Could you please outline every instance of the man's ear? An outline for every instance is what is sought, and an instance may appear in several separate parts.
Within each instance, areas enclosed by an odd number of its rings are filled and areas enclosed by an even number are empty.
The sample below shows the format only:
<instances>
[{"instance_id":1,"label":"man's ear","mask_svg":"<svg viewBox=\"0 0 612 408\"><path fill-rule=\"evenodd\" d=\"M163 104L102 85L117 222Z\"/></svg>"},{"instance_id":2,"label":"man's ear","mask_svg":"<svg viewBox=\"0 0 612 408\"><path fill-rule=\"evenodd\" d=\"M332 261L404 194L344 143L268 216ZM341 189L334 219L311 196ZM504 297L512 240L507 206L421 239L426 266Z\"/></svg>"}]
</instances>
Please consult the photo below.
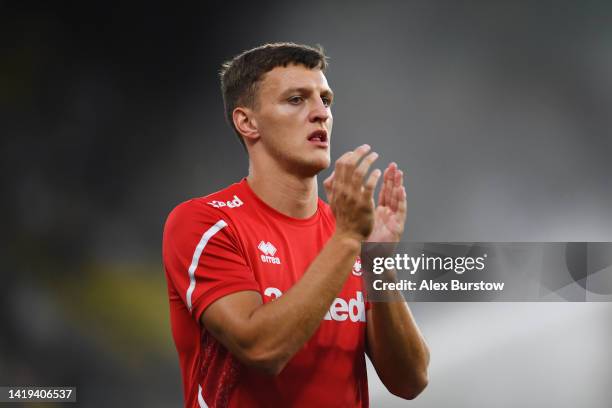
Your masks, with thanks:
<instances>
[{"instance_id":1,"label":"man's ear","mask_svg":"<svg viewBox=\"0 0 612 408\"><path fill-rule=\"evenodd\" d=\"M235 127L245 140L246 143L248 139L249 140L254 141L259 138L259 133L256 121L253 114L252 110L246 107L238 107L233 110L232 115L233 122Z\"/></svg>"}]
</instances>

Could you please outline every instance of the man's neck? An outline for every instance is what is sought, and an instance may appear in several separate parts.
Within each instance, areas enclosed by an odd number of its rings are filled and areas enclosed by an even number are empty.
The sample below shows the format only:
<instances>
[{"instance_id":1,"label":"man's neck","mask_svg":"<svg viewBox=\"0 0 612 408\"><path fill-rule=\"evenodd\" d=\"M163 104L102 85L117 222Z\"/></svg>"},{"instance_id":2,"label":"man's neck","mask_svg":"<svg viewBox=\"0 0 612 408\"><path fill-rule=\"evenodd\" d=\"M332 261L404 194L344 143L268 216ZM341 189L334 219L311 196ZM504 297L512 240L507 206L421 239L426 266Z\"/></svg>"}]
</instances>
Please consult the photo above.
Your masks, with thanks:
<instances>
[{"instance_id":1,"label":"man's neck","mask_svg":"<svg viewBox=\"0 0 612 408\"><path fill-rule=\"evenodd\" d=\"M282 169L278 168L270 169L262 169L251 163L247 180L250 187L257 196L268 205L279 212L290 217L305 219L315 214L318 206L318 189L316 176L308 177L300 177L296 175L288 173Z\"/></svg>"}]
</instances>

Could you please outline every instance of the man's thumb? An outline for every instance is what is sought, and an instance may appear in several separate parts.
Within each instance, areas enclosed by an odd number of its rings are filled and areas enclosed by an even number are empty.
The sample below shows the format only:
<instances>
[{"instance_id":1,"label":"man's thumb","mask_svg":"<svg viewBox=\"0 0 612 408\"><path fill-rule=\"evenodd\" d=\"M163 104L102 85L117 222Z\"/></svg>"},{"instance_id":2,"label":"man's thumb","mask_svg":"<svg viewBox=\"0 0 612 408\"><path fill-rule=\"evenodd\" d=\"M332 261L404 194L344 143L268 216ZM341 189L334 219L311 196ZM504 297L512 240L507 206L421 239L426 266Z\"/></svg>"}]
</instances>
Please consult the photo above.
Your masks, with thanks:
<instances>
[{"instance_id":1,"label":"man's thumb","mask_svg":"<svg viewBox=\"0 0 612 408\"><path fill-rule=\"evenodd\" d=\"M335 170L328 178L324 180L323 185L327 195L329 199L330 197L332 192L334 173L335 175Z\"/></svg>"}]
</instances>

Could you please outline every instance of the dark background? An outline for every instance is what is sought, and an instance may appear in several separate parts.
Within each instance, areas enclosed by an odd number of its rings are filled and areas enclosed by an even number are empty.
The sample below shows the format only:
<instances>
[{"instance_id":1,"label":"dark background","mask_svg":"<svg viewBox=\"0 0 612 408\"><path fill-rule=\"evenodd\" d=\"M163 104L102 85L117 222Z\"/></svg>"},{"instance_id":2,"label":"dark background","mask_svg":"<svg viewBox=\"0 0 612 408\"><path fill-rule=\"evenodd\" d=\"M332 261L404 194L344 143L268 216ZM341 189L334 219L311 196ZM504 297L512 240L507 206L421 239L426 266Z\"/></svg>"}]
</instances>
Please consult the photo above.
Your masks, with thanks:
<instances>
[{"instance_id":1,"label":"dark background","mask_svg":"<svg viewBox=\"0 0 612 408\"><path fill-rule=\"evenodd\" d=\"M381 154L380 166L395 160L406 173L409 208L406 241L612 241L612 4L604 1L544 2L459 2L451 0L394 2L321 1L244 3L213 1L187 4L63 3L0 2L0 81L2 229L0 303L0 385L77 385L80 405L91 407L126 406L179 406L182 398L181 381L169 327L165 281L160 256L161 234L166 215L179 202L217 190L246 175L247 157L224 121L217 74L220 64L243 50L274 40L323 45L332 59L327 77L336 94L332 158L367 141ZM423 304L411 305L432 350L430 387L410 404L389 396L370 369L372 406L459 407L517 406L608 407L612 398L611 305L607 303L499 304Z\"/></svg>"}]
</instances>

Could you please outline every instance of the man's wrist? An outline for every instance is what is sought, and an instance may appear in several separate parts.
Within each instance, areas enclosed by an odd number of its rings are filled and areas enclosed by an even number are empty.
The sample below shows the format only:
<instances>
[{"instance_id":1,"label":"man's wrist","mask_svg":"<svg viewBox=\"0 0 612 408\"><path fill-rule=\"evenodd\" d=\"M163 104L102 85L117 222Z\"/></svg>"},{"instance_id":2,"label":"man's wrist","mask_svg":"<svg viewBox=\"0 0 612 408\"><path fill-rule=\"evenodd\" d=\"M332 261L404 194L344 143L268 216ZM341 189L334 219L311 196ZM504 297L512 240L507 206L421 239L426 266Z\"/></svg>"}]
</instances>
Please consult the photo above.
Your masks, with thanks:
<instances>
[{"instance_id":1,"label":"man's wrist","mask_svg":"<svg viewBox=\"0 0 612 408\"><path fill-rule=\"evenodd\" d=\"M361 250L362 238L359 234L346 232L342 231L337 231L332 235L331 239L335 241L339 244L348 249L358 252Z\"/></svg>"}]
</instances>

